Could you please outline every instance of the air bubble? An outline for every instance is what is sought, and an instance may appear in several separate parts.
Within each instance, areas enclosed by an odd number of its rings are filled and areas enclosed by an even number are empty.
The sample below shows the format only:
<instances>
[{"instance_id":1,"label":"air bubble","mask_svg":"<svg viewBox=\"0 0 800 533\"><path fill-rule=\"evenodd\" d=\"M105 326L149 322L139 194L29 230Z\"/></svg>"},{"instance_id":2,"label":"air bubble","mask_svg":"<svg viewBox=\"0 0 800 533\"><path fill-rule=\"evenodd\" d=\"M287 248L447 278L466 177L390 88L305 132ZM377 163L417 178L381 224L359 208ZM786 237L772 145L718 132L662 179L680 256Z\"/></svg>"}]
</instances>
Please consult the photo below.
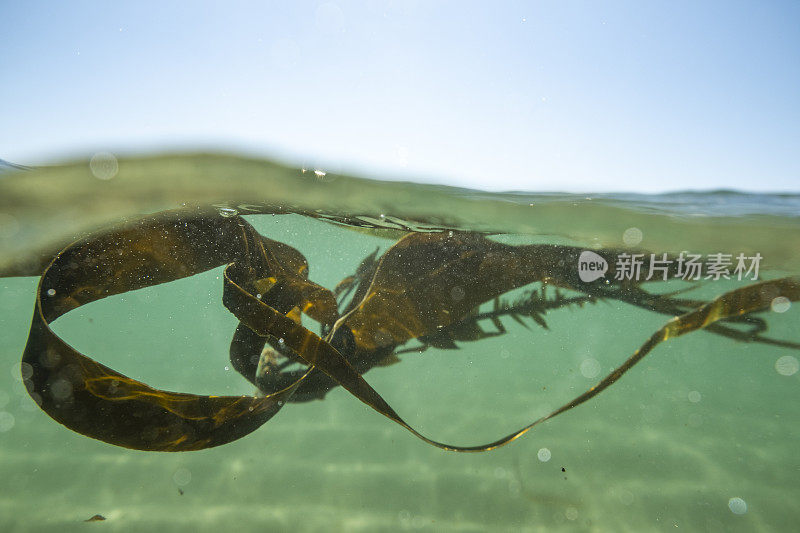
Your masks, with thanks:
<instances>
[{"instance_id":1,"label":"air bubble","mask_svg":"<svg viewBox=\"0 0 800 533\"><path fill-rule=\"evenodd\" d=\"M90 160L89 166L92 174L97 178L103 180L109 180L115 177L118 172L118 163L117 159L113 154L106 152L97 152Z\"/></svg>"},{"instance_id":2,"label":"air bubble","mask_svg":"<svg viewBox=\"0 0 800 533\"><path fill-rule=\"evenodd\" d=\"M52 297L56 295L56 290L52 288L47 290L47 295Z\"/></svg>"},{"instance_id":3,"label":"air bubble","mask_svg":"<svg viewBox=\"0 0 800 533\"><path fill-rule=\"evenodd\" d=\"M23 380L21 376L20 368L20 364L18 362L14 362L14 363L10 365L10 373L13 379L17 382L22 382Z\"/></svg>"},{"instance_id":4,"label":"air bubble","mask_svg":"<svg viewBox=\"0 0 800 533\"><path fill-rule=\"evenodd\" d=\"M218 210L220 215L224 217L229 218L234 217L238 215L238 211L236 209L232 208L219 208Z\"/></svg>"},{"instance_id":5,"label":"air bubble","mask_svg":"<svg viewBox=\"0 0 800 533\"><path fill-rule=\"evenodd\" d=\"M745 514L747 511L747 505L745 501L741 498L737 497L729 498L728 507L734 514L741 515Z\"/></svg>"},{"instance_id":6,"label":"air bubble","mask_svg":"<svg viewBox=\"0 0 800 533\"><path fill-rule=\"evenodd\" d=\"M787 311L791 306L791 301L787 298L783 296L778 296L772 300L771 305L772 311L779 313L783 313Z\"/></svg>"},{"instance_id":7,"label":"air bubble","mask_svg":"<svg viewBox=\"0 0 800 533\"><path fill-rule=\"evenodd\" d=\"M586 378L593 378L597 376L600 372L601 368L599 362L595 359L591 358L587 358L581 363L580 367L580 371L582 375Z\"/></svg>"},{"instance_id":8,"label":"air bubble","mask_svg":"<svg viewBox=\"0 0 800 533\"><path fill-rule=\"evenodd\" d=\"M622 239L625 245L630 246L635 246L641 243L643 236L643 232L639 228L631 227L626 229L623 235Z\"/></svg>"},{"instance_id":9,"label":"air bubble","mask_svg":"<svg viewBox=\"0 0 800 533\"><path fill-rule=\"evenodd\" d=\"M15 424L15 420L14 416L10 413L3 411L0 414L0 433L6 432L12 429Z\"/></svg>"},{"instance_id":10,"label":"air bubble","mask_svg":"<svg viewBox=\"0 0 800 533\"><path fill-rule=\"evenodd\" d=\"M57 378L50 386L50 391L53 397L57 400L61 400L61 401L69 399L73 393L73 387L71 383L65 379Z\"/></svg>"},{"instance_id":11,"label":"air bubble","mask_svg":"<svg viewBox=\"0 0 800 533\"><path fill-rule=\"evenodd\" d=\"M541 448L540 450L539 448L537 455L538 459L542 462L548 462L551 458L551 451L547 448Z\"/></svg>"},{"instance_id":12,"label":"air bubble","mask_svg":"<svg viewBox=\"0 0 800 533\"><path fill-rule=\"evenodd\" d=\"M192 477L191 473L188 469L184 468L178 468L173 475L173 480L177 486L184 486L189 484Z\"/></svg>"},{"instance_id":13,"label":"air bubble","mask_svg":"<svg viewBox=\"0 0 800 533\"><path fill-rule=\"evenodd\" d=\"M800 370L800 364L795 357L790 355L785 355L776 360L775 364L775 368L778 373L785 376L792 376Z\"/></svg>"},{"instance_id":14,"label":"air bubble","mask_svg":"<svg viewBox=\"0 0 800 533\"><path fill-rule=\"evenodd\" d=\"M693 403L697 403L700 402L701 398L701 393L697 391L692 391L688 393L688 400Z\"/></svg>"}]
</instances>

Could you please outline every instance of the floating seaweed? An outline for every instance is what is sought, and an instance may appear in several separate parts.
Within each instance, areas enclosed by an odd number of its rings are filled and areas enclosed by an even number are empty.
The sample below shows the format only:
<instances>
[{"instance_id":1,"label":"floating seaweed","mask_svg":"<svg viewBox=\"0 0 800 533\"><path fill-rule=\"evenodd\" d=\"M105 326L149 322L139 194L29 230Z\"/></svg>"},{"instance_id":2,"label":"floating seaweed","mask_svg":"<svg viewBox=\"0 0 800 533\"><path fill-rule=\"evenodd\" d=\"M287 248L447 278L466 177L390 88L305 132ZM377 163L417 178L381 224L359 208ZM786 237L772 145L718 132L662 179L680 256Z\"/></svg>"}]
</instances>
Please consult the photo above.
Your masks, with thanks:
<instances>
[{"instance_id":1,"label":"floating seaweed","mask_svg":"<svg viewBox=\"0 0 800 533\"><path fill-rule=\"evenodd\" d=\"M746 285L710 301L681 298L678 293L651 294L636 279L616 279L614 258L621 250L595 250L610 266L606 277L595 282L581 281L576 268L582 248L557 245L507 245L478 233L447 230L409 231L383 254L373 253L332 291L309 281L307 259L291 246L262 236L238 214L193 209L160 213L98 233L65 247L42 269L30 333L22 360L22 376L29 394L50 417L74 431L119 446L143 450L174 451L196 450L222 445L249 434L274 416L286 403L324 398L327 392L339 386L424 441L443 449L463 452L486 451L507 444L539 424L577 406L605 390L662 341L701 329L742 342L766 343L797 349L799 344L765 337L766 322L754 314L767 309L776 297L800 300L800 277L788 277ZM502 321L506 317L527 326L526 320L546 328L545 314L552 309L591 304L603 299L614 299L673 317L624 362L587 391L547 415L494 442L472 446L454 446L429 439L408 425L362 376L372 368L398 363L402 354L434 347L446 349L506 333ZM193 275L225 264L223 305L240 320L229 349L232 366L259 389L254 396L204 396L159 390L119 373L78 352L53 332L49 324L65 313L96 300ZM512 301L502 299L507 293L538 282L541 286ZM302 326L303 313L322 325L319 335ZM481 325L488 320L495 328L488 331Z\"/></svg>"}]
</instances>

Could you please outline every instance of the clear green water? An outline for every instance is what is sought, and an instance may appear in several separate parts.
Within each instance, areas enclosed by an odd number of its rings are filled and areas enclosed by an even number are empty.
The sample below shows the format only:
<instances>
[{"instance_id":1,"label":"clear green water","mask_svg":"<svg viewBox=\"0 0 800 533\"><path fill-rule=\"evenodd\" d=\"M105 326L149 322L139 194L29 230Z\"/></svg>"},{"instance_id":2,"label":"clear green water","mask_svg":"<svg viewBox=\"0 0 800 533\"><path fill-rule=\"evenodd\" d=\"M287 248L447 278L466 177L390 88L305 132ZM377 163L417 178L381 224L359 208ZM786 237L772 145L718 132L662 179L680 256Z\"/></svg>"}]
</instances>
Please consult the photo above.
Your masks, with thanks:
<instances>
[{"instance_id":1,"label":"clear green water","mask_svg":"<svg viewBox=\"0 0 800 533\"><path fill-rule=\"evenodd\" d=\"M338 389L323 401L289 405L257 432L217 449L184 453L137 452L108 445L71 432L42 413L23 389L18 367L33 309L36 277L0 277L0 531L80 531L93 528L117 531L311 531L334 530L361 531L794 531L800 521L800 412L800 374L782 375L774 367L780 356L799 356L789 349L736 342L700 331L663 344L611 388L592 401L537 428L504 448L483 454L457 454L432 448ZM612 301L590 306L548 312L549 330L506 322L508 335L464 345L457 351L432 350L403 356L401 364L371 370L365 377L403 417L431 438L462 445L491 441L552 410L598 381L584 376L581 363L594 358L604 372L623 361L668 318ZM799 271L797 197L710 194L679 203L675 197L609 197L501 195L364 181L364 197L354 213L389 215L446 222L468 229L498 228L521 242L557 242L621 246L624 229L637 226L644 234L641 246L660 252L687 249L703 253L759 250L765 258L766 278ZM160 388L207 394L251 394L253 388L228 365L228 345L237 320L221 305L220 269L190 278L100 301L67 314L54 323L54 330L80 350L126 374ZM387 248L392 240L295 215L255 215L248 218L265 235L295 246L309 259L311 279L331 289L377 246ZM47 201L12 204L0 180L0 208L18 220L15 243L4 242L6 257L23 249L20 236L29 231L43 242L66 237L46 221L68 216L65 211L40 212ZM798 316L796 309L767 315L771 336L798 341ZM310 201L320 209L341 212L347 199L342 181L304 187L328 187ZM156 201L136 199L121 214L152 211L175 204L169 196ZM713 281L697 292L708 298L738 285ZM728 505L732 497L744 500L747 512L735 514ZM253 201L286 200L268 189ZM82 521L98 513L107 521L88 524ZM197 199L196 189L186 185L186 201ZM242 201L222 191L218 201ZM548 462L538 458L545 447L551 453Z\"/></svg>"}]
</instances>

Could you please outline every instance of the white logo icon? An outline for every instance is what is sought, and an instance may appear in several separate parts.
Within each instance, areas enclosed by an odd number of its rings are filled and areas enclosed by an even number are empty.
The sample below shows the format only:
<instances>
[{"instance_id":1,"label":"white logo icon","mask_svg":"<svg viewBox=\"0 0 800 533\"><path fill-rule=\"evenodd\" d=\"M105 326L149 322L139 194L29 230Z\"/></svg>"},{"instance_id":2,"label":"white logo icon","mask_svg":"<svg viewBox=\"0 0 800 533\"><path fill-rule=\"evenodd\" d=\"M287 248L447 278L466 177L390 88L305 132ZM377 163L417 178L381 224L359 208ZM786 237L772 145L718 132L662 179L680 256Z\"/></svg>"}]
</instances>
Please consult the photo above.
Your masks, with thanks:
<instances>
[{"instance_id":1,"label":"white logo icon","mask_svg":"<svg viewBox=\"0 0 800 533\"><path fill-rule=\"evenodd\" d=\"M578 266L578 271L580 279L584 282L592 282L604 276L608 269L608 263L603 257L591 251L584 251L579 255Z\"/></svg>"}]
</instances>

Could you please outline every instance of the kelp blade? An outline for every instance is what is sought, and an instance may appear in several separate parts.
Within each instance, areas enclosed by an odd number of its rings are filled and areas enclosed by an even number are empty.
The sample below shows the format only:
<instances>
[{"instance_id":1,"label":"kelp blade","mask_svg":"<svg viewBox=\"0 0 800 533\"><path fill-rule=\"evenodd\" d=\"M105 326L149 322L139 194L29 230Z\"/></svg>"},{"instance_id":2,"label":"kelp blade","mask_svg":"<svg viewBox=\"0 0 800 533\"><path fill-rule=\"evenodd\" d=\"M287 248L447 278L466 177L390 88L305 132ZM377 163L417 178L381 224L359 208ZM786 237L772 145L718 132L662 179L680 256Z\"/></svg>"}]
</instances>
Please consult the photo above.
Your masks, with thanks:
<instances>
[{"instance_id":1,"label":"kelp blade","mask_svg":"<svg viewBox=\"0 0 800 533\"><path fill-rule=\"evenodd\" d=\"M800 297L798 278L783 278L734 290L699 308L669 322L632 356L596 386L550 414L492 443L473 446L456 446L428 439L405 422L363 378L337 349L287 316L296 307L330 321L336 303L330 292L306 280L306 261L283 245L271 244L240 217L221 217L215 213L178 212L157 215L69 246L54 259L41 278L30 337L23 356L22 373L29 393L50 416L76 432L113 444L144 450L183 451L220 445L249 434L273 416L314 368L318 368L366 404L430 444L449 451L488 451L511 442L538 424L583 403L612 384L659 343L668 338L707 327L717 321L764 309L777 295L795 301ZM226 263L224 304L248 328L261 337L279 337L309 365L308 371L291 385L265 397L199 396L158 390L120 374L77 352L51 331L49 324L63 313L100 298L189 276ZM390 295L409 287L409 294L396 317L416 319L416 330L398 331L401 338L412 338L448 322L441 310L471 309L477 301L532 281L552 278L553 273L541 265L552 264L553 257L532 258L530 247L504 247L502 253L483 254L471 241L484 237L462 233L449 249L441 245L448 237L438 233L424 237L410 237L397 245L396 265L379 266L373 280L373 301L385 306L369 313L363 306L354 310L372 318L361 321L365 333L387 318L386 305L392 305ZM441 287L412 286L402 272L404 267L431 268L422 258L440 256L443 250L452 254L454 269L444 279L452 281ZM477 294L463 304L453 303L454 279ZM266 294L253 294L259 280L273 279ZM433 309L422 306L428 293ZM502 273L514 273L502 282ZM484 259L473 264L475 256ZM437 274L435 270L420 278Z\"/></svg>"}]
</instances>

